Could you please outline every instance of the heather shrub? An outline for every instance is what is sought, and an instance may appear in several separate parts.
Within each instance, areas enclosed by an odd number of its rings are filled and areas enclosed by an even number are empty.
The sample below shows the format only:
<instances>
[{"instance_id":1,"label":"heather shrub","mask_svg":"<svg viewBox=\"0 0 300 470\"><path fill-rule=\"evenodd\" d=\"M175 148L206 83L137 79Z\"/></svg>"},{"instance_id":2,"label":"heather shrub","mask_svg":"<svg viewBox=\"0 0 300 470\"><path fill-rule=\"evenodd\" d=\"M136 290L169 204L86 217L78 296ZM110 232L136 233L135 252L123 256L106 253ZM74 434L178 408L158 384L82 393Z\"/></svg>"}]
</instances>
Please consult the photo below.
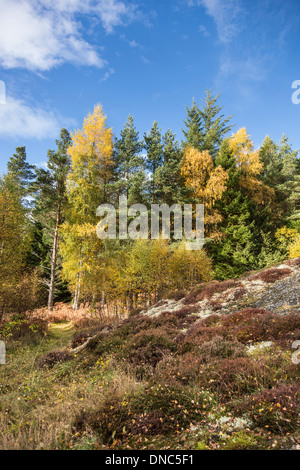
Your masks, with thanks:
<instances>
[{"instance_id":1,"label":"heather shrub","mask_svg":"<svg viewBox=\"0 0 300 470\"><path fill-rule=\"evenodd\" d=\"M102 443L109 444L116 440L132 436L156 435L161 434L166 435L188 429L193 424L202 419L204 415L213 405L213 399L205 392L192 392L176 384L177 386L150 385L141 393L122 397L114 395L105 400L99 409L88 413L83 411L77 417L74 422L74 430L83 433L90 429L98 433Z\"/></svg>"},{"instance_id":2,"label":"heather shrub","mask_svg":"<svg viewBox=\"0 0 300 470\"><path fill-rule=\"evenodd\" d=\"M232 296L233 296L233 300L238 300L242 297L247 294L247 289L246 289L242 287L240 288L239 288L233 291Z\"/></svg>"},{"instance_id":3,"label":"heather shrub","mask_svg":"<svg viewBox=\"0 0 300 470\"><path fill-rule=\"evenodd\" d=\"M125 339L140 332L140 331L144 331L151 328L158 328L162 325L163 321L161 317L150 318L150 317L143 315L137 315L137 316L126 319L119 325L116 331L121 338Z\"/></svg>"},{"instance_id":4,"label":"heather shrub","mask_svg":"<svg viewBox=\"0 0 300 470\"><path fill-rule=\"evenodd\" d=\"M176 346L171 338L174 333L163 328L158 328L156 329L151 329L144 331L138 333L128 340L123 349L122 354L127 360L133 364L149 364L155 367L159 361L163 358L165 354L175 350Z\"/></svg>"},{"instance_id":5,"label":"heather shrub","mask_svg":"<svg viewBox=\"0 0 300 470\"><path fill-rule=\"evenodd\" d=\"M138 378L141 379L145 376L145 370L143 366L149 365L155 368L158 363L164 358L165 352L157 346L149 345L140 347L128 353L127 358L132 365L140 366L138 371Z\"/></svg>"},{"instance_id":6,"label":"heather shrub","mask_svg":"<svg viewBox=\"0 0 300 470\"><path fill-rule=\"evenodd\" d=\"M278 316L274 319L269 326L269 330L270 338L282 345L290 345L295 340L300 340L300 315L293 313L285 315Z\"/></svg>"},{"instance_id":7,"label":"heather shrub","mask_svg":"<svg viewBox=\"0 0 300 470\"><path fill-rule=\"evenodd\" d=\"M178 301L182 300L185 296L186 295L185 291L181 290L177 290L169 294L168 297L170 299L174 299L172 300Z\"/></svg>"},{"instance_id":8,"label":"heather shrub","mask_svg":"<svg viewBox=\"0 0 300 470\"><path fill-rule=\"evenodd\" d=\"M72 359L72 355L66 351L62 350L58 350L56 351L50 352L40 357L36 362L36 366L39 368L53 368L56 364L68 361L68 360Z\"/></svg>"},{"instance_id":9,"label":"heather shrub","mask_svg":"<svg viewBox=\"0 0 300 470\"><path fill-rule=\"evenodd\" d=\"M228 340L221 336L215 336L212 340L208 342L204 342L199 348L197 352L200 355L208 361L211 358L219 357L220 358L226 358L241 357L246 355L244 345L235 340L235 341Z\"/></svg>"},{"instance_id":10,"label":"heather shrub","mask_svg":"<svg viewBox=\"0 0 300 470\"><path fill-rule=\"evenodd\" d=\"M217 394L220 401L225 402L231 399L246 395L252 394L260 388L271 387L276 379L277 373L267 366L262 362L246 357L236 357L208 363L205 369L199 378L199 385L205 387L212 392Z\"/></svg>"},{"instance_id":11,"label":"heather shrub","mask_svg":"<svg viewBox=\"0 0 300 470\"><path fill-rule=\"evenodd\" d=\"M218 325L219 323L220 325L220 321L223 317L217 314L213 314L203 319L198 322L198 326L205 327L213 327ZM196 325L192 328L197 328L197 325Z\"/></svg>"},{"instance_id":12,"label":"heather shrub","mask_svg":"<svg viewBox=\"0 0 300 470\"><path fill-rule=\"evenodd\" d=\"M123 344L124 346L124 341L119 335L115 334L111 336L103 334L101 334L93 340L88 344L87 349L94 352L97 356L104 356L113 353L117 353L122 350Z\"/></svg>"},{"instance_id":13,"label":"heather shrub","mask_svg":"<svg viewBox=\"0 0 300 470\"><path fill-rule=\"evenodd\" d=\"M142 308L135 308L131 310L130 309L128 316L130 317L134 317L140 314L144 309Z\"/></svg>"},{"instance_id":14,"label":"heather shrub","mask_svg":"<svg viewBox=\"0 0 300 470\"><path fill-rule=\"evenodd\" d=\"M201 301L207 299L209 299L218 293L222 293L223 292L239 285L238 281L232 280L228 280L220 282L215 282L208 284L205 285L197 297L197 301Z\"/></svg>"},{"instance_id":15,"label":"heather shrub","mask_svg":"<svg viewBox=\"0 0 300 470\"><path fill-rule=\"evenodd\" d=\"M155 431L165 435L176 432L187 430L194 424L201 420L212 407L214 402L211 396L207 393L203 391L192 392L188 388L173 384L175 385L155 385L147 387L142 394L134 397L132 404L134 408L140 410L141 416L137 415L135 418L136 422L134 428L135 434L138 427L140 433L145 433L152 434L151 427L145 428L144 421L145 415L150 417L151 421L155 417L156 427ZM159 419L160 423L157 429Z\"/></svg>"},{"instance_id":16,"label":"heather shrub","mask_svg":"<svg viewBox=\"0 0 300 470\"><path fill-rule=\"evenodd\" d=\"M206 307L211 309L212 312L218 311L218 310L222 309L222 303L219 301L210 301L206 306Z\"/></svg>"},{"instance_id":17,"label":"heather shrub","mask_svg":"<svg viewBox=\"0 0 300 470\"><path fill-rule=\"evenodd\" d=\"M199 285L201 286L196 287L189 292L188 295L186 295L183 301L183 304L188 305L197 303L197 299L203 288L203 285Z\"/></svg>"},{"instance_id":18,"label":"heather shrub","mask_svg":"<svg viewBox=\"0 0 300 470\"><path fill-rule=\"evenodd\" d=\"M290 386L282 385L269 390L265 390L255 395L245 402L236 407L236 412L245 413L246 411L257 427L266 429L271 432L278 433L283 435L287 433L296 431L300 423L299 417L300 395L300 384L295 384Z\"/></svg>"},{"instance_id":19,"label":"heather shrub","mask_svg":"<svg viewBox=\"0 0 300 470\"><path fill-rule=\"evenodd\" d=\"M269 311L263 309L247 308L229 315L224 318L222 322L223 328L233 337L237 338L239 342L245 343L269 340L270 336L269 326L274 321L274 315Z\"/></svg>"},{"instance_id":20,"label":"heather shrub","mask_svg":"<svg viewBox=\"0 0 300 470\"><path fill-rule=\"evenodd\" d=\"M99 434L101 441L105 444L110 444L116 439L122 438L128 429L131 421L133 419L131 409L126 398L113 394L112 396L106 399L99 409L89 412L81 411L75 419L73 424L74 430L80 433L85 433L86 431L91 429Z\"/></svg>"},{"instance_id":21,"label":"heather shrub","mask_svg":"<svg viewBox=\"0 0 300 470\"><path fill-rule=\"evenodd\" d=\"M263 281L264 282L269 283L273 283L291 274L291 272L292 272L290 268L284 268L280 269L276 268L271 268L269 269L264 271L253 276L252 279L258 279Z\"/></svg>"},{"instance_id":22,"label":"heather shrub","mask_svg":"<svg viewBox=\"0 0 300 470\"><path fill-rule=\"evenodd\" d=\"M175 328L181 329L185 327L190 325L198 320L198 316L192 314L195 313L195 308L186 306L185 306L180 309L175 311L168 311L162 312L161 317L161 324L167 326L167 325L172 326Z\"/></svg>"},{"instance_id":23,"label":"heather shrub","mask_svg":"<svg viewBox=\"0 0 300 470\"><path fill-rule=\"evenodd\" d=\"M95 337L96 343L100 338L104 338L104 334L102 334L102 331L106 329L107 330L111 329L109 324L104 324L99 322L99 324L100 325L87 328L85 328L75 333L72 340L71 347L75 348L82 345L83 344L90 338L91 338Z\"/></svg>"},{"instance_id":24,"label":"heather shrub","mask_svg":"<svg viewBox=\"0 0 300 470\"><path fill-rule=\"evenodd\" d=\"M201 356L196 357L193 353L187 353L182 356L175 357L173 356L168 356L163 359L158 365L155 372L154 380L158 383L171 384L175 384L188 385L196 382L203 367L204 362Z\"/></svg>"},{"instance_id":25,"label":"heather shrub","mask_svg":"<svg viewBox=\"0 0 300 470\"><path fill-rule=\"evenodd\" d=\"M292 259L289 260L285 263L291 266L299 266L300 264L300 255L299 257Z\"/></svg>"},{"instance_id":26,"label":"heather shrub","mask_svg":"<svg viewBox=\"0 0 300 470\"><path fill-rule=\"evenodd\" d=\"M269 311L264 309L247 308L229 315L224 318L222 322L223 328L233 337L237 338L240 342L244 343L266 341L275 341L279 343L285 344L297 338L297 333L300 329L300 319L299 315L293 314L289 314L281 316L273 314Z\"/></svg>"}]
</instances>

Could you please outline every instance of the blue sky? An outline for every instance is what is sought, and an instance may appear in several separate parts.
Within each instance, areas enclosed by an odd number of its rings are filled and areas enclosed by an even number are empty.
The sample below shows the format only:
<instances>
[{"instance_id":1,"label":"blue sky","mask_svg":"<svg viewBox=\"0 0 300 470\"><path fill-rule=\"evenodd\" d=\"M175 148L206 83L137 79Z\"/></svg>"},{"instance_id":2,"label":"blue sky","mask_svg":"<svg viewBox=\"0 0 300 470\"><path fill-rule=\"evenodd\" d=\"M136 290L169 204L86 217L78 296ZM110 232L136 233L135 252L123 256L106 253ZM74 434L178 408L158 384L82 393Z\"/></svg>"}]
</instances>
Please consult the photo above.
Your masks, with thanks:
<instances>
[{"instance_id":1,"label":"blue sky","mask_svg":"<svg viewBox=\"0 0 300 470\"><path fill-rule=\"evenodd\" d=\"M300 8L299 0L82 0L0 0L0 79L6 84L6 104L0 104L0 172L4 171L7 161L17 146L26 145L28 158L31 163L42 164L46 161L48 148L55 148L55 141L62 126L72 130L81 127L83 119L97 103L101 103L108 118L108 122L117 136L129 113L133 115L141 136L150 129L156 119L164 132L170 127L181 141L185 107L191 104L193 97L200 103L207 89L213 88L214 92L221 95L220 102L226 115L234 114L235 129L246 127L258 148L267 133L277 142L285 132L295 148L300 148L300 107L291 102L293 80L299 80Z\"/></svg>"}]
</instances>

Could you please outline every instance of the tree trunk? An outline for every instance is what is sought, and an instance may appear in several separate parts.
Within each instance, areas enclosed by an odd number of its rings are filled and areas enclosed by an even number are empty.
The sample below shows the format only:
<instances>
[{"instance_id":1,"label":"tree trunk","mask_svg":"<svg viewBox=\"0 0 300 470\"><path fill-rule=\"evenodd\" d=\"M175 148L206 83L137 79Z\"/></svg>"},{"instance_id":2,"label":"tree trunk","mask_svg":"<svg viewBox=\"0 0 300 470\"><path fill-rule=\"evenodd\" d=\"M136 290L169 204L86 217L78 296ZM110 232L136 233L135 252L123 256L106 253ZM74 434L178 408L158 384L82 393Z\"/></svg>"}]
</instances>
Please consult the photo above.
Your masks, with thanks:
<instances>
[{"instance_id":1,"label":"tree trunk","mask_svg":"<svg viewBox=\"0 0 300 470\"><path fill-rule=\"evenodd\" d=\"M78 280L74 298L73 306L73 310L77 311L79 306L80 295L81 289L81 276L82 262L82 258L80 254L80 260L79 267L80 265L79 271L77 276Z\"/></svg>"},{"instance_id":2,"label":"tree trunk","mask_svg":"<svg viewBox=\"0 0 300 470\"><path fill-rule=\"evenodd\" d=\"M58 245L58 232L60 221L60 220L61 207L59 203L57 210L57 213L55 230L54 237L52 254L51 261L51 270L50 281L48 299L48 308L51 312L53 310L54 298L55 283L56 277L56 267L57 263Z\"/></svg>"}]
</instances>

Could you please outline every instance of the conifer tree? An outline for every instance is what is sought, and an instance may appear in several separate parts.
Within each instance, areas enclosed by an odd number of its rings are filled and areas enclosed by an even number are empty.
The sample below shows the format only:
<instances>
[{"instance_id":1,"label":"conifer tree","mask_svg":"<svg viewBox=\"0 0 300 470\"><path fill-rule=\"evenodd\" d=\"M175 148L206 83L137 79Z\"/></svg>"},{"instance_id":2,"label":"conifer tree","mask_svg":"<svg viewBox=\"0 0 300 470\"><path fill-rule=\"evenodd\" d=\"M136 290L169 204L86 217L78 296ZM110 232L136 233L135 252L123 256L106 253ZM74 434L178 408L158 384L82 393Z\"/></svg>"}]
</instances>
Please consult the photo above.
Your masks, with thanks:
<instances>
[{"instance_id":1,"label":"conifer tree","mask_svg":"<svg viewBox=\"0 0 300 470\"><path fill-rule=\"evenodd\" d=\"M130 193L135 176L142 171L143 161L140 153L142 149L142 145L139 139L139 134L134 125L133 117L129 115L126 123L120 134L120 138L116 140L114 147L115 151L116 169L115 170L118 182L118 186L121 192L130 200Z\"/></svg>"},{"instance_id":2,"label":"conifer tree","mask_svg":"<svg viewBox=\"0 0 300 470\"><path fill-rule=\"evenodd\" d=\"M157 173L158 169L162 166L163 162L163 145L161 131L158 126L158 123L155 121L149 133L144 135L144 147L147 153L146 168L149 172L151 176L150 189L150 194L151 202L154 203L157 199L157 178L158 174Z\"/></svg>"},{"instance_id":3,"label":"conifer tree","mask_svg":"<svg viewBox=\"0 0 300 470\"><path fill-rule=\"evenodd\" d=\"M279 147L268 135L264 140L260 149L260 158L263 164L263 168L261 173L260 178L264 183L273 188L276 188L278 185L283 183L282 166L282 160L279 154Z\"/></svg>"},{"instance_id":4,"label":"conifer tree","mask_svg":"<svg viewBox=\"0 0 300 470\"><path fill-rule=\"evenodd\" d=\"M175 136L171 130L167 130L163 137L163 164L157 169L157 183L160 202L168 204L170 206L175 203L183 202L184 192L184 181L180 172L183 156L183 155Z\"/></svg>"},{"instance_id":5,"label":"conifer tree","mask_svg":"<svg viewBox=\"0 0 300 470\"><path fill-rule=\"evenodd\" d=\"M207 150L214 160L222 142L228 133L233 127L230 123L232 116L225 118L224 114L220 114L222 110L222 106L218 105L219 95L213 97L212 90L206 91L206 96L202 108L199 107L194 98L191 108L186 108L187 112L187 118L184 122L186 128L183 132L185 139L183 143L183 147L192 147L200 151L204 151Z\"/></svg>"},{"instance_id":6,"label":"conifer tree","mask_svg":"<svg viewBox=\"0 0 300 470\"><path fill-rule=\"evenodd\" d=\"M237 165L236 158L233 151L230 147L229 141L225 140L216 159L216 164L221 166L228 173L227 189L223 194L221 200L215 204L222 217L220 228L222 235L221 239L216 243L208 245L208 249L214 260L214 266L216 274L219 279L224 279L241 275L244 271L253 267L255 259L255 241L253 233L254 222L251 218L251 202L246 195L240 185L241 174L240 169Z\"/></svg>"},{"instance_id":7,"label":"conifer tree","mask_svg":"<svg viewBox=\"0 0 300 470\"><path fill-rule=\"evenodd\" d=\"M233 127L230 123L232 116L225 118L224 114L220 114L223 107L217 104L220 95L214 96L212 94L212 90L206 91L206 96L202 110L200 112L203 130L203 139L201 143L201 150L207 150L214 159L217 154L221 144L225 137Z\"/></svg>"},{"instance_id":8,"label":"conifer tree","mask_svg":"<svg viewBox=\"0 0 300 470\"><path fill-rule=\"evenodd\" d=\"M53 309L55 290L55 286L57 279L57 264L59 235L58 233L66 203L66 182L68 174L70 170L70 159L68 152L71 143L71 139L69 133L66 129L62 129L60 135L60 139L56 140L57 150L49 150L48 153L47 169L40 168L36 168L36 180L31 186L31 193L34 197L35 201L33 214L36 221L42 224L46 232L50 249L50 278L48 284L48 306L49 310Z\"/></svg>"},{"instance_id":9,"label":"conifer tree","mask_svg":"<svg viewBox=\"0 0 300 470\"><path fill-rule=\"evenodd\" d=\"M11 182L15 185L19 187L21 192L22 197L26 197L28 194L28 187L35 177L34 170L35 167L27 162L26 147L25 146L21 147L17 147L16 152L9 160L7 164L7 176L11 178Z\"/></svg>"},{"instance_id":10,"label":"conifer tree","mask_svg":"<svg viewBox=\"0 0 300 470\"><path fill-rule=\"evenodd\" d=\"M185 139L182 143L183 147L192 147L198 150L202 150L202 144L204 136L203 124L202 119L201 113L194 98L192 104L190 108L186 107L187 117L184 123L186 128L183 132Z\"/></svg>"}]
</instances>

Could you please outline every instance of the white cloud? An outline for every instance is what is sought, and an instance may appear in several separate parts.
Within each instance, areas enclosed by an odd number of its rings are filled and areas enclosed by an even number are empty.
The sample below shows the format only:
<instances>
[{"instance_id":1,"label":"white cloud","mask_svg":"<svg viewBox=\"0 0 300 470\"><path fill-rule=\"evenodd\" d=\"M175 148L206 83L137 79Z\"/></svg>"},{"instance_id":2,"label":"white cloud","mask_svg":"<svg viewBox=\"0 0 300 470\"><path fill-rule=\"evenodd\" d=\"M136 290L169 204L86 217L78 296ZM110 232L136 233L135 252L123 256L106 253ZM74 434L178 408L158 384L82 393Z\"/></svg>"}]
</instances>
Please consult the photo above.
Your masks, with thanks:
<instances>
[{"instance_id":1,"label":"white cloud","mask_svg":"<svg viewBox=\"0 0 300 470\"><path fill-rule=\"evenodd\" d=\"M208 30L205 25L201 25L199 26L199 30L203 35L204 37L208 37L210 36L210 32Z\"/></svg>"},{"instance_id":2,"label":"white cloud","mask_svg":"<svg viewBox=\"0 0 300 470\"><path fill-rule=\"evenodd\" d=\"M21 100L16 99L10 96L6 96L6 104L0 106L0 135L4 137L14 137L35 138L39 139L52 137L56 137L59 133L60 127L58 120L53 113L36 107L30 107Z\"/></svg>"},{"instance_id":3,"label":"white cloud","mask_svg":"<svg viewBox=\"0 0 300 470\"><path fill-rule=\"evenodd\" d=\"M135 14L135 7L118 0L6 0L0 0L0 64L5 68L23 67L31 70L46 71L64 62L68 62L91 66L103 67L105 62L99 55L96 47L88 43L82 36L83 27L79 19L83 14L101 23L107 33L111 33L115 27L133 19Z\"/></svg>"},{"instance_id":4,"label":"white cloud","mask_svg":"<svg viewBox=\"0 0 300 470\"><path fill-rule=\"evenodd\" d=\"M205 9L208 15L212 17L216 25L219 39L222 43L229 43L236 35L240 30L240 26L239 19L242 12L239 1L237 0L187 0L188 6L203 6Z\"/></svg>"},{"instance_id":5,"label":"white cloud","mask_svg":"<svg viewBox=\"0 0 300 470\"><path fill-rule=\"evenodd\" d=\"M103 77L100 81L100 83L102 83L108 80L110 76L112 76L115 72L116 71L112 68L109 68L106 72Z\"/></svg>"},{"instance_id":6,"label":"white cloud","mask_svg":"<svg viewBox=\"0 0 300 470\"><path fill-rule=\"evenodd\" d=\"M115 0L100 0L102 1L92 2L97 5L92 5L91 10L100 17L105 28L107 32L112 32L113 28L124 23L124 21L131 21L134 17L136 11L136 7L134 5L126 4L123 2Z\"/></svg>"}]
</instances>

